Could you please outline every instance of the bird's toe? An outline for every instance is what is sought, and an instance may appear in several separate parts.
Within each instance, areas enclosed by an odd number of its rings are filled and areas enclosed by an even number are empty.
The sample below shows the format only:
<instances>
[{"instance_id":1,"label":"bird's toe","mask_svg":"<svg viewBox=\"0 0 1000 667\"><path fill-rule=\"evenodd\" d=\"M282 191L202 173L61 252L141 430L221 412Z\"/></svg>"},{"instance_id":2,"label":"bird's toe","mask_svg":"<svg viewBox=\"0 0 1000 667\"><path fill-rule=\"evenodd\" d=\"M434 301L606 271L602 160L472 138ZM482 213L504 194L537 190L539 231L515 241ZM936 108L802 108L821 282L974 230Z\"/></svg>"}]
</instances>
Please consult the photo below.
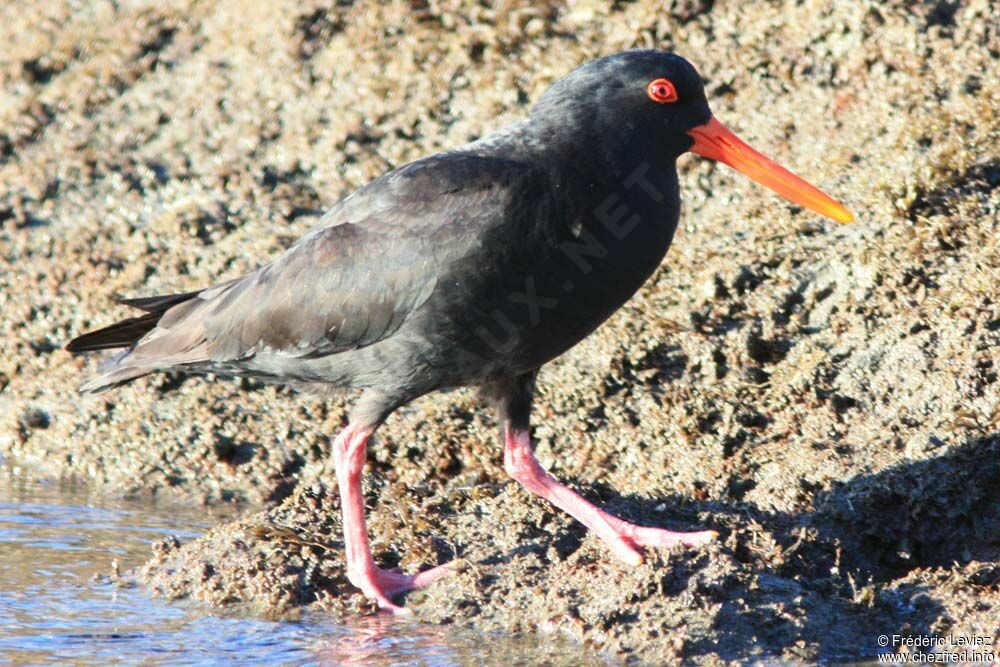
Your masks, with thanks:
<instances>
[{"instance_id":1,"label":"bird's toe","mask_svg":"<svg viewBox=\"0 0 1000 667\"><path fill-rule=\"evenodd\" d=\"M679 545L692 547L707 543L717 538L718 532L709 530L689 532L679 532L656 528L636 526L631 536L637 544L645 547L660 548L669 548Z\"/></svg>"},{"instance_id":2,"label":"bird's toe","mask_svg":"<svg viewBox=\"0 0 1000 667\"><path fill-rule=\"evenodd\" d=\"M366 571L350 573L349 580L357 587L383 611L398 615L410 615L409 610L392 602L392 598L408 591L428 586L453 572L448 563L411 575L404 574L399 568L388 569L374 568Z\"/></svg>"}]
</instances>

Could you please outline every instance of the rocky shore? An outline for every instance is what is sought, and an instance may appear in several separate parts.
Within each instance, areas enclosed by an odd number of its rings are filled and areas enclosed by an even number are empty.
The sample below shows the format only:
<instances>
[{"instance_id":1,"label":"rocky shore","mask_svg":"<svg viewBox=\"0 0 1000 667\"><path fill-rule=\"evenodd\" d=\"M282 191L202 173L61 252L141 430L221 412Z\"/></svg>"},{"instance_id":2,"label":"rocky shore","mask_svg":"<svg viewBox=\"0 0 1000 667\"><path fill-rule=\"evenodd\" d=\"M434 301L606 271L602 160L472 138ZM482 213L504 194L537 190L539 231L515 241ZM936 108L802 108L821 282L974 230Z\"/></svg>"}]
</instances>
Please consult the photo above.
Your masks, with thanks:
<instances>
[{"instance_id":1,"label":"rocky shore","mask_svg":"<svg viewBox=\"0 0 1000 667\"><path fill-rule=\"evenodd\" d=\"M326 205L396 165L465 142L522 116L548 84L588 58L638 46L675 50L701 69L715 114L752 144L848 204L858 221L841 227L795 208L720 165L686 157L680 169L686 209L668 260L639 295L588 340L542 371L534 434L542 463L603 507L635 522L678 528L712 527L723 535L712 547L656 553L637 569L623 567L568 517L521 491L503 472L495 421L470 391L427 397L391 418L372 447L367 489L373 543L382 562L412 570L456 559L457 575L405 600L420 620L510 632L559 634L627 660L718 664L764 658L831 661L875 656L880 635L997 636L1000 632L1000 40L991 2L620 2L528 3L418 2L54 2L34 0L0 7L0 453L58 476L81 477L110 494L167 494L192 503L245 502L246 516L190 543L160 543L139 575L156 593L282 617L310 608L346 615L372 611L343 576L338 500L327 449L352 397L323 401L251 382L157 376L88 400L74 392L98 362L61 351L69 337L129 314L112 297L186 291L232 278L275 256L314 224Z\"/></svg>"}]
</instances>

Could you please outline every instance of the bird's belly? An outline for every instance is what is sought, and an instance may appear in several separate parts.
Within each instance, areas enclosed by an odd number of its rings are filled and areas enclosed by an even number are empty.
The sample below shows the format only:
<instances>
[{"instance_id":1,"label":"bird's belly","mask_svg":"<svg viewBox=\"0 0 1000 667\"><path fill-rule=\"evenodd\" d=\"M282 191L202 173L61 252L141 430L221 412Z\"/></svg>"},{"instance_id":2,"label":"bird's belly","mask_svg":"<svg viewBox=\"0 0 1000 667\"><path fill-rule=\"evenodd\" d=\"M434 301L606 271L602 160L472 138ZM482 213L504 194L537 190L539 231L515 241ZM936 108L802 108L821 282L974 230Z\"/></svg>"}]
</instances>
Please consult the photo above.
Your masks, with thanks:
<instances>
[{"instance_id":1,"label":"bird's belly","mask_svg":"<svg viewBox=\"0 0 1000 667\"><path fill-rule=\"evenodd\" d=\"M566 279L560 284L551 283L537 290L533 303L520 302L528 325L520 327L512 336L510 364L524 370L532 370L563 354L588 336L617 311L640 288L648 274L635 276L625 279L618 277L611 282L604 277ZM497 333L509 333L497 327Z\"/></svg>"}]
</instances>

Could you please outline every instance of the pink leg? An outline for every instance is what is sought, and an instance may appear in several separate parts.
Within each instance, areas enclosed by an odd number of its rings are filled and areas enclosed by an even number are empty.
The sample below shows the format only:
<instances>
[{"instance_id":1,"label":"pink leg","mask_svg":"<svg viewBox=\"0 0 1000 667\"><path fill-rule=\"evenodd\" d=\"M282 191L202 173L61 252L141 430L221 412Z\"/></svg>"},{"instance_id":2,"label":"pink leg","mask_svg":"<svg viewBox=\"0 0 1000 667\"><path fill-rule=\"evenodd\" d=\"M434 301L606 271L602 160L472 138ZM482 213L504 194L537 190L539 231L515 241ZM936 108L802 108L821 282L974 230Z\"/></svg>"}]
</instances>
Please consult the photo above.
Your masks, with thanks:
<instances>
[{"instance_id":1,"label":"pink leg","mask_svg":"<svg viewBox=\"0 0 1000 667\"><path fill-rule=\"evenodd\" d=\"M533 453L528 431L506 427L505 432L505 452L504 461L506 472L529 491L545 499L568 513L593 531L609 545L615 555L630 565L638 565L642 563L641 547L670 547L680 544L691 546L703 544L717 537L716 531L676 532L631 524L608 514L587 501L570 489L560 483L540 466Z\"/></svg>"},{"instance_id":2,"label":"pink leg","mask_svg":"<svg viewBox=\"0 0 1000 667\"><path fill-rule=\"evenodd\" d=\"M366 443L373 430L359 429L349 425L338 436L333 444L333 453L341 499L348 580L363 591L365 595L376 602L379 608L398 614L410 613L390 600L394 595L430 584L449 572L447 564L412 575L405 575L400 572L383 570L375 565L371 552L365 521L364 499L361 488L361 475L366 456Z\"/></svg>"}]
</instances>

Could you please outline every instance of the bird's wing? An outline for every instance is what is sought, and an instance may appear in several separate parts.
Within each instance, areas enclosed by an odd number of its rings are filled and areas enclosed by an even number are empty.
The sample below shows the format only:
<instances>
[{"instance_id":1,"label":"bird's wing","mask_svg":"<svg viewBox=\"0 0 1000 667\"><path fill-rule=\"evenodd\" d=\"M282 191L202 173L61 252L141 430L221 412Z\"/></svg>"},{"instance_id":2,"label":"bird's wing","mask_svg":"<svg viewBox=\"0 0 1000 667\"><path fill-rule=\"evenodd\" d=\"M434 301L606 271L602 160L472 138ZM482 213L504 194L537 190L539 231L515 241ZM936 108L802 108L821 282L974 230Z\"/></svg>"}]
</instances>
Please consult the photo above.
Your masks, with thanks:
<instances>
[{"instance_id":1,"label":"bird's wing","mask_svg":"<svg viewBox=\"0 0 1000 667\"><path fill-rule=\"evenodd\" d=\"M453 264L475 252L490 230L509 223L512 202L521 201L526 189L537 188L538 178L525 163L471 154L450 154L417 161L379 178L336 205L317 226L275 261L237 280L208 289L167 311L156 327L135 348L132 360L151 356L170 363L222 362L248 358L263 351L306 357L320 356L370 345L392 334L431 294Z\"/></svg>"}]
</instances>

